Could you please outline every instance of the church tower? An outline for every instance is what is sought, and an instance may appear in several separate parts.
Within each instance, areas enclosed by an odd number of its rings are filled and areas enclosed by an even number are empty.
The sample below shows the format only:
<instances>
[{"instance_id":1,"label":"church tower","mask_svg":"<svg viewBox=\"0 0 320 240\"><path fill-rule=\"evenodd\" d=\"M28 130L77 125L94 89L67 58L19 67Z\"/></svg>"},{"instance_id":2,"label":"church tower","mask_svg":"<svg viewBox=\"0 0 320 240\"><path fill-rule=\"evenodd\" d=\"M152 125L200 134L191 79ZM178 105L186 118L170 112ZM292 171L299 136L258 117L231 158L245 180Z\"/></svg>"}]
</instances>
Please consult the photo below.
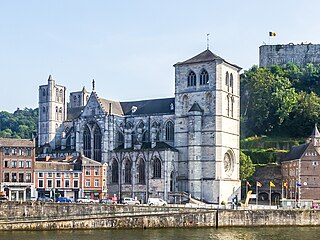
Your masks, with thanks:
<instances>
[{"instance_id":1,"label":"church tower","mask_svg":"<svg viewBox=\"0 0 320 240\"><path fill-rule=\"evenodd\" d=\"M198 199L213 203L218 203L224 201L230 201L237 193L240 198L239 161L239 127L240 101L239 97L240 87L240 77L239 72L241 68L233 64L227 62L207 49L198 55L188 60L175 64L175 114L176 118L175 127L175 146L179 151L179 158L176 164L177 169L177 185L178 191L183 191L187 192Z\"/></svg>"},{"instance_id":2,"label":"church tower","mask_svg":"<svg viewBox=\"0 0 320 240\"><path fill-rule=\"evenodd\" d=\"M48 80L48 84L39 87L39 107L38 142L38 147L43 146L48 143L52 149L58 148L61 144L60 141L61 137L59 134L59 128L64 120L66 119L66 108L65 110L66 102L66 87L59 85L57 85L50 74Z\"/></svg>"}]
</instances>

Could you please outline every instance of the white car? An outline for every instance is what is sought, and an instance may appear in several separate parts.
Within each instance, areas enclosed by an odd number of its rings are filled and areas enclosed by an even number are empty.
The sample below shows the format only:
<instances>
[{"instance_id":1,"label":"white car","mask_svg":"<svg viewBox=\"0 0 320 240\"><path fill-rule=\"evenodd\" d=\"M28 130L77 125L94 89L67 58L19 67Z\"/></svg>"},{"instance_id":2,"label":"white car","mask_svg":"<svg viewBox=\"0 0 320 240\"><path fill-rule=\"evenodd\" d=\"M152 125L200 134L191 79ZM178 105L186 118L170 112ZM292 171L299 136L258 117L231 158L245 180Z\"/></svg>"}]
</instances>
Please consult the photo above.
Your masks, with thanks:
<instances>
[{"instance_id":1,"label":"white car","mask_svg":"<svg viewBox=\"0 0 320 240\"><path fill-rule=\"evenodd\" d=\"M132 198L125 197L123 200L123 204L134 205L138 205L141 203L139 201Z\"/></svg>"},{"instance_id":2,"label":"white car","mask_svg":"<svg viewBox=\"0 0 320 240\"><path fill-rule=\"evenodd\" d=\"M75 201L78 203L99 203L99 200L97 199L81 198L80 198Z\"/></svg>"},{"instance_id":3,"label":"white car","mask_svg":"<svg viewBox=\"0 0 320 240\"><path fill-rule=\"evenodd\" d=\"M166 206L167 204L168 203L164 200L160 198L149 198L148 201L148 205L150 206L154 205L155 206Z\"/></svg>"}]
</instances>

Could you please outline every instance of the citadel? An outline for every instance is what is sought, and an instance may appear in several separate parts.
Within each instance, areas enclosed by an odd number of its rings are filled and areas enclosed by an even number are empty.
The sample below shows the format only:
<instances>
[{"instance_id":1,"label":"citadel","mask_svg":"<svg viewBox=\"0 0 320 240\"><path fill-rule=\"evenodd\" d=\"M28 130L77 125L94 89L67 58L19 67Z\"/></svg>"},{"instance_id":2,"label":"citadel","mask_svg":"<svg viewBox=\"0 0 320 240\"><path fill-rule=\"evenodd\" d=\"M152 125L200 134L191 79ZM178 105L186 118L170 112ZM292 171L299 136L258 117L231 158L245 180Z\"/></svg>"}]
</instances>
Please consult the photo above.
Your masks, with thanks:
<instances>
[{"instance_id":1,"label":"citadel","mask_svg":"<svg viewBox=\"0 0 320 240\"><path fill-rule=\"evenodd\" d=\"M236 195L240 196L239 161L239 130L240 102L239 98L240 84L240 73L241 68L224 60L207 49L199 54L187 60L175 64L175 97L169 98L124 102L106 99L99 96L93 82L92 91L88 92L84 87L81 91L69 93L69 103L67 97L67 87L58 84L50 75L46 84L39 87L39 112L38 147L41 154L80 155L107 164L107 187L109 196L132 197L145 201L150 197L159 197L168 200L178 192L184 192L197 199L212 203L219 203L223 201L231 201Z\"/></svg>"}]
</instances>

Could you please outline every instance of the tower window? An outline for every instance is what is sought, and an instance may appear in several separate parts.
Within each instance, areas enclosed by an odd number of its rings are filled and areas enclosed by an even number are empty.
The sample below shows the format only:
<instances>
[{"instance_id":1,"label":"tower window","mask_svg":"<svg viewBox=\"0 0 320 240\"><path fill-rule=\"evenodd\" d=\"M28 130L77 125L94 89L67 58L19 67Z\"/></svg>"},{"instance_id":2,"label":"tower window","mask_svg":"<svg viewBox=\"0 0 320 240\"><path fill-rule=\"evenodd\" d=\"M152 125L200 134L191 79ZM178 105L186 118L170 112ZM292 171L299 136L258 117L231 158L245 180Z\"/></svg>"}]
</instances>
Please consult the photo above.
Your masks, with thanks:
<instances>
[{"instance_id":1,"label":"tower window","mask_svg":"<svg viewBox=\"0 0 320 240\"><path fill-rule=\"evenodd\" d=\"M168 122L167 122L165 127L166 133L166 141L173 141L174 139L174 124L170 121Z\"/></svg>"},{"instance_id":2,"label":"tower window","mask_svg":"<svg viewBox=\"0 0 320 240\"><path fill-rule=\"evenodd\" d=\"M229 74L230 73L226 72L225 83L226 86L229 86Z\"/></svg>"},{"instance_id":3,"label":"tower window","mask_svg":"<svg viewBox=\"0 0 320 240\"><path fill-rule=\"evenodd\" d=\"M188 76L188 86L196 86L196 74L192 71L191 71Z\"/></svg>"},{"instance_id":4,"label":"tower window","mask_svg":"<svg viewBox=\"0 0 320 240\"><path fill-rule=\"evenodd\" d=\"M209 84L209 77L208 72L204 69L203 69L200 74L200 85L205 85Z\"/></svg>"}]
</instances>

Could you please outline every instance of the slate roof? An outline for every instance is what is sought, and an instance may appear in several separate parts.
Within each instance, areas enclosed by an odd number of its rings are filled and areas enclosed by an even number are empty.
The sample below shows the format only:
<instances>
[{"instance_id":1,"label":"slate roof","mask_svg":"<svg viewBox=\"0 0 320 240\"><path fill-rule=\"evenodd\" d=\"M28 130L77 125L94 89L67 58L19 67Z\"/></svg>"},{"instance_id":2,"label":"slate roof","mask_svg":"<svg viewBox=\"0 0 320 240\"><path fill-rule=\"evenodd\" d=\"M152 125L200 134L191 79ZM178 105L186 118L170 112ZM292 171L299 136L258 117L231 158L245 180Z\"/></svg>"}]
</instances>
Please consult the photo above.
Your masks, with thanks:
<instances>
[{"instance_id":1,"label":"slate roof","mask_svg":"<svg viewBox=\"0 0 320 240\"><path fill-rule=\"evenodd\" d=\"M172 110L171 107L171 103L174 106L175 101L175 98L163 98L165 99L160 99L144 100L128 102L120 102L123 112L124 115L130 115L137 116L135 115L154 114L174 114L174 107L173 108ZM132 113L132 106L136 107L136 111Z\"/></svg>"},{"instance_id":2,"label":"slate roof","mask_svg":"<svg viewBox=\"0 0 320 240\"><path fill-rule=\"evenodd\" d=\"M120 102L113 101L101 98L98 98L98 102L99 100L101 107L105 110L103 111L108 112L110 111L109 107L110 109L110 103L111 105L111 113L119 115L123 115L123 111L121 106L120 103Z\"/></svg>"},{"instance_id":3,"label":"slate roof","mask_svg":"<svg viewBox=\"0 0 320 240\"><path fill-rule=\"evenodd\" d=\"M35 144L33 140L31 139L22 139L4 138L0 138L0 147L35 147Z\"/></svg>"},{"instance_id":4,"label":"slate roof","mask_svg":"<svg viewBox=\"0 0 320 240\"><path fill-rule=\"evenodd\" d=\"M72 120L79 117L82 112L84 108L84 106L80 107L68 108L67 111L67 120Z\"/></svg>"},{"instance_id":5,"label":"slate roof","mask_svg":"<svg viewBox=\"0 0 320 240\"><path fill-rule=\"evenodd\" d=\"M309 144L310 143L306 143L301 145L295 146L293 146L290 151L290 152L287 153L283 159L283 161L296 160L302 157L303 154L307 148Z\"/></svg>"},{"instance_id":6,"label":"slate roof","mask_svg":"<svg viewBox=\"0 0 320 240\"><path fill-rule=\"evenodd\" d=\"M173 151L178 151L177 149L164 142L157 142L155 147L153 148L151 148L151 142L145 142L147 143L142 143L141 149L135 151L146 150L146 149L157 150L162 150L171 149ZM134 151L134 146L133 146L130 148L124 149L124 144L121 144L121 145L114 149L114 151Z\"/></svg>"},{"instance_id":7,"label":"slate roof","mask_svg":"<svg viewBox=\"0 0 320 240\"><path fill-rule=\"evenodd\" d=\"M176 63L174 66L178 65L189 64L196 63L207 62L217 60L221 60L239 69L239 70L242 69L238 66L234 64L229 63L219 56L213 53L209 50L207 49L201 53L185 61Z\"/></svg>"}]
</instances>

